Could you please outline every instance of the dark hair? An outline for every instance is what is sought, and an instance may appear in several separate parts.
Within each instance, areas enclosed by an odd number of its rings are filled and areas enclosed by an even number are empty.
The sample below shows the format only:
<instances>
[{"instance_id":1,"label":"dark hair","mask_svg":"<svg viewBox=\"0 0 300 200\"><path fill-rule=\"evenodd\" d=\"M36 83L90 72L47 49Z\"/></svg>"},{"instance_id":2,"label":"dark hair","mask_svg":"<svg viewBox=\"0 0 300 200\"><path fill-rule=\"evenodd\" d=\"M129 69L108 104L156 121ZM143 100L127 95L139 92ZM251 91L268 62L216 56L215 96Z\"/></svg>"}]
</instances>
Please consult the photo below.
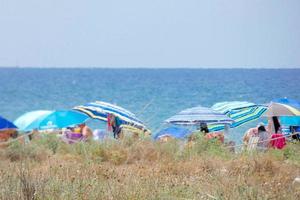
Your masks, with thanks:
<instances>
[{"instance_id":1,"label":"dark hair","mask_svg":"<svg viewBox=\"0 0 300 200\"><path fill-rule=\"evenodd\" d=\"M209 128L208 130L207 124L202 122L200 125L200 131L205 133L209 133Z\"/></svg>"},{"instance_id":2,"label":"dark hair","mask_svg":"<svg viewBox=\"0 0 300 200\"><path fill-rule=\"evenodd\" d=\"M273 116L272 118L273 120L275 131L275 133L277 133L280 127L280 124L277 116Z\"/></svg>"},{"instance_id":3,"label":"dark hair","mask_svg":"<svg viewBox=\"0 0 300 200\"><path fill-rule=\"evenodd\" d=\"M258 127L258 132L265 132L266 131L265 126L262 125Z\"/></svg>"}]
</instances>

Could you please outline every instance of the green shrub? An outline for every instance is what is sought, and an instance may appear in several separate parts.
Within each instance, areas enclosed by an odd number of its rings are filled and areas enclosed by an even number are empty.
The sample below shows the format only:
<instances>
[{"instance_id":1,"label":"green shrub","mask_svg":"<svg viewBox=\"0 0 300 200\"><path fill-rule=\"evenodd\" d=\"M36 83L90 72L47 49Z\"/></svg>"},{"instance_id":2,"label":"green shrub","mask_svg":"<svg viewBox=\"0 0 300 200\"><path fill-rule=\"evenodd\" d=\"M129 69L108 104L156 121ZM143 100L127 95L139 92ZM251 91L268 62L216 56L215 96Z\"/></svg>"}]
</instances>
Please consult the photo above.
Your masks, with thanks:
<instances>
[{"instance_id":1,"label":"green shrub","mask_svg":"<svg viewBox=\"0 0 300 200\"><path fill-rule=\"evenodd\" d=\"M49 133L51 134L41 134L39 139L36 139L32 142L37 144L40 145L41 145L49 149L54 154L56 154L60 143L61 143L60 139L57 136L57 134L53 134Z\"/></svg>"},{"instance_id":2,"label":"green shrub","mask_svg":"<svg viewBox=\"0 0 300 200\"><path fill-rule=\"evenodd\" d=\"M32 143L28 144L22 144L17 141L10 144L10 146L6 149L5 154L5 156L12 161L15 161L27 159L32 159L39 162L47 158L49 154L49 152L43 146Z\"/></svg>"}]
</instances>

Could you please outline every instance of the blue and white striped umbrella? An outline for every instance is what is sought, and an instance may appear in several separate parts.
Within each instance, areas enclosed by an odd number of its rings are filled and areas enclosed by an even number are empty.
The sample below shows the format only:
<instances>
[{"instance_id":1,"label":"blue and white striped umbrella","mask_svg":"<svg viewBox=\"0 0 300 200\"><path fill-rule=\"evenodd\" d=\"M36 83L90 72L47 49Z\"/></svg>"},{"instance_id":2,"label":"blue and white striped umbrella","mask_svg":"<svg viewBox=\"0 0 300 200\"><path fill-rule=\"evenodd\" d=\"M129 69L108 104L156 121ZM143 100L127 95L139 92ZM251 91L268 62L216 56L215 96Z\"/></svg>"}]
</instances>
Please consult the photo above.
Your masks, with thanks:
<instances>
[{"instance_id":1,"label":"blue and white striped umbrella","mask_svg":"<svg viewBox=\"0 0 300 200\"><path fill-rule=\"evenodd\" d=\"M191 108L187 109L186 109L173 116L165 121L165 122L174 124L179 125L199 125L200 123L215 124L230 124L234 121L233 120L227 116L221 113L210 108L199 106Z\"/></svg>"},{"instance_id":2,"label":"blue and white striped umbrella","mask_svg":"<svg viewBox=\"0 0 300 200\"><path fill-rule=\"evenodd\" d=\"M267 106L265 105L260 105L249 102L241 101L232 101L230 102L220 102L213 105L212 108L213 109L227 115L229 117L233 119L234 121L235 122L230 125L230 128L234 128L244 124L251 121L255 120L262 116L263 113L267 110ZM224 126L218 125L213 125L208 128L212 131L218 131L224 129Z\"/></svg>"},{"instance_id":3,"label":"blue and white striped umbrella","mask_svg":"<svg viewBox=\"0 0 300 200\"><path fill-rule=\"evenodd\" d=\"M121 107L105 102L99 101L95 101L97 102L94 102L79 106L76 106L74 109L84 113L91 117L92 118L97 119L103 121L107 121L107 118L108 114L113 114L121 119L123 123L129 124L141 129L145 129L146 128L142 121L137 118L134 114L127 110Z\"/></svg>"}]
</instances>

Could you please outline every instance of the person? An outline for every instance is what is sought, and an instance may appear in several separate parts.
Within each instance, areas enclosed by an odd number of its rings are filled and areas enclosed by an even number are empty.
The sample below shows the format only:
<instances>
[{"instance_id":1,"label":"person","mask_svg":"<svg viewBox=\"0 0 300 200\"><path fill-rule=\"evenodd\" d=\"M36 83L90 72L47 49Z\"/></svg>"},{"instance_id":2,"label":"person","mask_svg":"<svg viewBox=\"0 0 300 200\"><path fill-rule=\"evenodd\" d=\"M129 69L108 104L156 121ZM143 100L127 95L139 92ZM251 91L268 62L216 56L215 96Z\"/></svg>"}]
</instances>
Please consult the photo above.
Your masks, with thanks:
<instances>
[{"instance_id":1,"label":"person","mask_svg":"<svg viewBox=\"0 0 300 200\"><path fill-rule=\"evenodd\" d=\"M8 129L0 131L0 142L5 142L9 140L11 138L16 138L18 135L17 131L14 129Z\"/></svg>"},{"instance_id":2,"label":"person","mask_svg":"<svg viewBox=\"0 0 300 200\"><path fill-rule=\"evenodd\" d=\"M270 140L270 136L268 132L267 132L265 127L264 124L259 124L257 130L258 130L257 133L259 138L258 142L257 147L259 150L264 150L268 149Z\"/></svg>"},{"instance_id":3,"label":"person","mask_svg":"<svg viewBox=\"0 0 300 200\"><path fill-rule=\"evenodd\" d=\"M216 139L222 143L224 143L224 133L221 131L216 131L218 132L205 133L204 138L209 139Z\"/></svg>"},{"instance_id":4,"label":"person","mask_svg":"<svg viewBox=\"0 0 300 200\"><path fill-rule=\"evenodd\" d=\"M112 132L112 127L113 121L112 117L113 118L112 114L109 113L107 116L107 132Z\"/></svg>"},{"instance_id":5,"label":"person","mask_svg":"<svg viewBox=\"0 0 300 200\"><path fill-rule=\"evenodd\" d=\"M93 133L91 129L84 123L79 125L80 129L80 133L82 134L83 138L87 139L93 136Z\"/></svg>"},{"instance_id":6,"label":"person","mask_svg":"<svg viewBox=\"0 0 300 200\"><path fill-rule=\"evenodd\" d=\"M206 123L202 122L200 124L200 132L204 133L205 134L209 133L209 130Z\"/></svg>"},{"instance_id":7,"label":"person","mask_svg":"<svg viewBox=\"0 0 300 200\"><path fill-rule=\"evenodd\" d=\"M29 135L28 134L28 138L27 142L28 142L38 137L39 133L38 129L33 129Z\"/></svg>"},{"instance_id":8,"label":"person","mask_svg":"<svg viewBox=\"0 0 300 200\"><path fill-rule=\"evenodd\" d=\"M119 117L116 116L112 114L111 117L111 124L114 136L114 138L118 139L119 137L120 139L121 128L122 122Z\"/></svg>"},{"instance_id":9,"label":"person","mask_svg":"<svg viewBox=\"0 0 300 200\"><path fill-rule=\"evenodd\" d=\"M164 143L171 141L173 139L175 138L173 138L169 135L164 135L158 138L158 140L159 142Z\"/></svg>"},{"instance_id":10,"label":"person","mask_svg":"<svg viewBox=\"0 0 300 200\"><path fill-rule=\"evenodd\" d=\"M79 125L73 128L74 127L69 127L65 130L61 136L61 139L65 142L69 144L71 144L76 143L81 141L85 141L91 137L93 136L92 130L84 123L83 123Z\"/></svg>"},{"instance_id":11,"label":"person","mask_svg":"<svg viewBox=\"0 0 300 200\"><path fill-rule=\"evenodd\" d=\"M291 128L292 139L298 141L300 141L300 126L293 126L289 127Z\"/></svg>"},{"instance_id":12,"label":"person","mask_svg":"<svg viewBox=\"0 0 300 200\"><path fill-rule=\"evenodd\" d=\"M5 130L1 130L0 133L0 148L4 148L8 146L10 145L5 142L7 142L12 138L17 138L18 136L18 132L14 129L7 129Z\"/></svg>"},{"instance_id":13,"label":"person","mask_svg":"<svg viewBox=\"0 0 300 200\"><path fill-rule=\"evenodd\" d=\"M245 146L248 146L249 142L251 137L254 137L258 135L258 131L256 126L255 128L251 128L246 131L243 137L243 142Z\"/></svg>"},{"instance_id":14,"label":"person","mask_svg":"<svg viewBox=\"0 0 300 200\"><path fill-rule=\"evenodd\" d=\"M63 133L61 137L62 140L68 144L72 144L78 142L79 140L80 142L83 137L82 137L80 125L79 126L73 127L67 127Z\"/></svg>"},{"instance_id":15,"label":"person","mask_svg":"<svg viewBox=\"0 0 300 200\"><path fill-rule=\"evenodd\" d=\"M286 145L286 140L283 134L279 133L275 133L271 135L271 139L270 144L273 148L278 149L283 149Z\"/></svg>"},{"instance_id":16,"label":"person","mask_svg":"<svg viewBox=\"0 0 300 200\"><path fill-rule=\"evenodd\" d=\"M211 134L208 128L207 123L202 122L200 125L200 132L204 134L204 138L209 139L216 139L220 141L222 143L224 143L224 133L220 131L216 132L212 132Z\"/></svg>"},{"instance_id":17,"label":"person","mask_svg":"<svg viewBox=\"0 0 300 200\"><path fill-rule=\"evenodd\" d=\"M274 124L275 134L280 133L281 133L281 128L280 130L281 126L279 120L277 116L273 116L272 119Z\"/></svg>"}]
</instances>

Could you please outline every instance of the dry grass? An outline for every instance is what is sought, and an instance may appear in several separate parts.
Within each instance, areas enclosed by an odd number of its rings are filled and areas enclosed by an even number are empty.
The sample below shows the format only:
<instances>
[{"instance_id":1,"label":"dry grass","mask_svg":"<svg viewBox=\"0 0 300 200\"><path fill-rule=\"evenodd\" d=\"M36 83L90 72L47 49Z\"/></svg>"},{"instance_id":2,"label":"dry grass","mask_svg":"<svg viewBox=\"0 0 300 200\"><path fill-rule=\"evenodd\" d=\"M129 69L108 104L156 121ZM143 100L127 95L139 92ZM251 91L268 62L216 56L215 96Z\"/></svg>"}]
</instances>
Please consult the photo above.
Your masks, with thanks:
<instances>
[{"instance_id":1,"label":"dry grass","mask_svg":"<svg viewBox=\"0 0 300 200\"><path fill-rule=\"evenodd\" d=\"M52 137L46 137L24 146L16 143L1 151L0 174L0 199L136 199L300 199L300 186L291 184L295 178L300 176L300 144L290 144L284 151L272 150L264 153L238 154L231 153L218 144L201 139L197 140L193 146L188 147L177 141L171 141L167 143L154 143L150 141L127 138L121 141L109 141L100 144L93 142L67 145Z\"/></svg>"}]
</instances>

